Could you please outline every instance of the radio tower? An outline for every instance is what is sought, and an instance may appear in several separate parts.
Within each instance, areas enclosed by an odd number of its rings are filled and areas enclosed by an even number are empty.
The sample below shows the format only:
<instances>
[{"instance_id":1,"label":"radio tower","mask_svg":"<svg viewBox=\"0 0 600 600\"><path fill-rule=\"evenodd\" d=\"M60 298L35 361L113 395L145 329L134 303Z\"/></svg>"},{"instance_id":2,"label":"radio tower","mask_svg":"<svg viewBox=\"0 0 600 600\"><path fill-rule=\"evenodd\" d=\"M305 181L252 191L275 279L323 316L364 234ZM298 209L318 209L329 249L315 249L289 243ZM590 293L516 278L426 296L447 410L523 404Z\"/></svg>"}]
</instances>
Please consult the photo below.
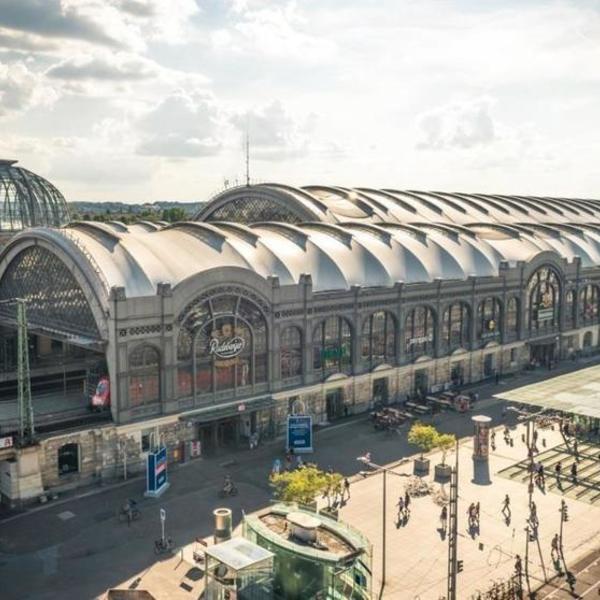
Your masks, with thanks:
<instances>
[{"instance_id":1,"label":"radio tower","mask_svg":"<svg viewBox=\"0 0 600 600\"><path fill-rule=\"evenodd\" d=\"M249 151L250 153L249 146L249 128L247 123L246 136L246 148L245 146L246 154L246 186L249 187L250 185L250 158Z\"/></svg>"}]
</instances>

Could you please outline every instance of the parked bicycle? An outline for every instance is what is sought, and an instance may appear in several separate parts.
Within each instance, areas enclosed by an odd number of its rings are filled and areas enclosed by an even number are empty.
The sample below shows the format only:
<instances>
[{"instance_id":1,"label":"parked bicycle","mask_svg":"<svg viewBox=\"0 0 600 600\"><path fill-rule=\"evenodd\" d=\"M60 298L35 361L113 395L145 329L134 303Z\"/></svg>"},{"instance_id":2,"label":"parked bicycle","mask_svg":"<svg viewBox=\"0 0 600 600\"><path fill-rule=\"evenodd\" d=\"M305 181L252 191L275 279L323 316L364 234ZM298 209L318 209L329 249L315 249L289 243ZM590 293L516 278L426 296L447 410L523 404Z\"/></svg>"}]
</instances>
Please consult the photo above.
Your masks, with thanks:
<instances>
[{"instance_id":1,"label":"parked bicycle","mask_svg":"<svg viewBox=\"0 0 600 600\"><path fill-rule=\"evenodd\" d=\"M174 543L171 537L167 537L165 538L161 538L154 541L154 550L155 554L160 555L158 554L168 553L172 551L174 547Z\"/></svg>"}]
</instances>

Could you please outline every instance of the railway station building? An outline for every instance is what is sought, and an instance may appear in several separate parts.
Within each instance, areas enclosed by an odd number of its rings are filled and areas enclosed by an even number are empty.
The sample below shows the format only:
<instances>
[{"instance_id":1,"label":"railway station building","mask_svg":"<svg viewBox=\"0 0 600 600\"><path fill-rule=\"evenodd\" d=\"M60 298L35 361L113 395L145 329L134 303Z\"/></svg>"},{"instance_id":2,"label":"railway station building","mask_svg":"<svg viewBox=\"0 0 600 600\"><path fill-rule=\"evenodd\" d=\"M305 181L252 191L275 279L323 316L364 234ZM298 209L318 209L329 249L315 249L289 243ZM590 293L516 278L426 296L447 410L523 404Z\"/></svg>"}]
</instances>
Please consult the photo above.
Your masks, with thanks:
<instances>
[{"instance_id":1,"label":"railway station building","mask_svg":"<svg viewBox=\"0 0 600 600\"><path fill-rule=\"evenodd\" d=\"M56 222L22 230L9 241L0 254L0 301L17 297L26 300L29 331L33 341L32 380L38 434L39 488L58 489L142 468L144 454L157 439L166 443L171 460L185 458L193 441L206 453L243 441L255 433L265 438L283 434L288 413L311 413L316 423L326 423L413 395L458 386L595 351L599 345L600 257L600 202L594 200L317 186L297 187L265 184L231 188L211 199L193 220L174 224L73 222L60 228ZM111 410L89 414L89 391L103 375L110 381ZM15 333L15 313L10 304L0 304L0 325L7 336ZM0 437L15 430L7 396L0 404ZM5 358L3 382L15 381L14 366Z\"/></svg>"}]
</instances>

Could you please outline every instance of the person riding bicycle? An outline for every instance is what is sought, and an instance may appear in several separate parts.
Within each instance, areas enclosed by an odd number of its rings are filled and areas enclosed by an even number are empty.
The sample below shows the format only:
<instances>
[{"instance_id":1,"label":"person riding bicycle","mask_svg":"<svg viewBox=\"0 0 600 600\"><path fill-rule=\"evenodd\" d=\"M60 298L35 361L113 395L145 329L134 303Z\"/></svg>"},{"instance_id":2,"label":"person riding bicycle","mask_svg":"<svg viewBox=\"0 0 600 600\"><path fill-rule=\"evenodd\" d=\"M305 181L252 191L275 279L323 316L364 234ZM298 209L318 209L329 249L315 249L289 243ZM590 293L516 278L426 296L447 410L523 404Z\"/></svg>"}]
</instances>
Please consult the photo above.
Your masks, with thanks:
<instances>
[{"instance_id":1,"label":"person riding bicycle","mask_svg":"<svg viewBox=\"0 0 600 600\"><path fill-rule=\"evenodd\" d=\"M129 497L125 502L122 508L122 511L126 516L129 523L133 520L134 516L134 512L137 508L137 502Z\"/></svg>"},{"instance_id":2,"label":"person riding bicycle","mask_svg":"<svg viewBox=\"0 0 600 600\"><path fill-rule=\"evenodd\" d=\"M228 474L227 474L224 479L223 490L224 493L229 494L233 489L234 485L230 475Z\"/></svg>"}]
</instances>

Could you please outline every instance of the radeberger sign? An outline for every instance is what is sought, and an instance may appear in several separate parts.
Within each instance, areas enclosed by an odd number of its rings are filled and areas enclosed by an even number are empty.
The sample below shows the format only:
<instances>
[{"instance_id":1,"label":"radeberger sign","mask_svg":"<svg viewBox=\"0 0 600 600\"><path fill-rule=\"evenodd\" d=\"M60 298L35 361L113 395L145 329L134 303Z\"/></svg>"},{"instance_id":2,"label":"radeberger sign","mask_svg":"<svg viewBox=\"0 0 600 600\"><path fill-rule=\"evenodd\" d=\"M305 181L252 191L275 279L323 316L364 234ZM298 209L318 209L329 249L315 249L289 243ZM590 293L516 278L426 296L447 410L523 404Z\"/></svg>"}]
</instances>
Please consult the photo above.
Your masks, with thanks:
<instances>
[{"instance_id":1,"label":"radeberger sign","mask_svg":"<svg viewBox=\"0 0 600 600\"><path fill-rule=\"evenodd\" d=\"M228 359L233 358L240 354L245 348L245 342L244 338L237 336L225 339L211 338L209 345L209 354L214 355L219 358L224 359Z\"/></svg>"}]
</instances>

